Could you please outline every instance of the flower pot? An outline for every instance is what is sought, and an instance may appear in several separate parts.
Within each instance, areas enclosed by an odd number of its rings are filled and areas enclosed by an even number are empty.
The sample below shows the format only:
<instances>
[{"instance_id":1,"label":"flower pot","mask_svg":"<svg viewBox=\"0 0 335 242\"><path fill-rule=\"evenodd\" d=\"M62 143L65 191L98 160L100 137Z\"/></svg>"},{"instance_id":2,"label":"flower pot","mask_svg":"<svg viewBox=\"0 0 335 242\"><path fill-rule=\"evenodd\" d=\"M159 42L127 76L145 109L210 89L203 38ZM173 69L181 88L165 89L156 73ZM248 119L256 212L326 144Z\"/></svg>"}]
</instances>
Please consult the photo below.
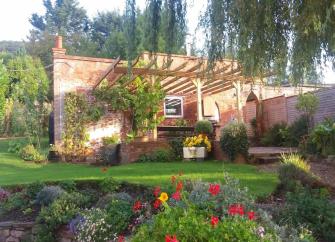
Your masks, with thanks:
<instances>
[{"instance_id":1,"label":"flower pot","mask_svg":"<svg viewBox=\"0 0 335 242\"><path fill-rule=\"evenodd\" d=\"M205 147L183 147L183 155L184 159L193 159L202 160L207 157L207 151Z\"/></svg>"}]
</instances>

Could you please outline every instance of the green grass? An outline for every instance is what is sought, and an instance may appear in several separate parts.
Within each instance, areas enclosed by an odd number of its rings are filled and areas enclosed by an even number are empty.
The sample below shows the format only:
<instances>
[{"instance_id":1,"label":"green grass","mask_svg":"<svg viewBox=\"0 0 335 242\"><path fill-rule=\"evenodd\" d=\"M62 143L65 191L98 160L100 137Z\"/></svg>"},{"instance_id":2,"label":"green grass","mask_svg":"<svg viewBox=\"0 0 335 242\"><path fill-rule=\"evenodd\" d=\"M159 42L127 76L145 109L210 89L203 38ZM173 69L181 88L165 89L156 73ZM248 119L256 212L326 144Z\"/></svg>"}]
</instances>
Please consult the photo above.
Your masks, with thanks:
<instances>
[{"instance_id":1,"label":"green grass","mask_svg":"<svg viewBox=\"0 0 335 242\"><path fill-rule=\"evenodd\" d=\"M165 187L169 184L171 175L178 174L181 170L184 174L183 178L197 179L201 179L205 181L222 181L224 172L228 172L232 176L239 179L242 186L247 186L254 195L259 196L267 195L273 191L278 181L277 175L269 173L260 172L252 165L230 164L217 161L193 162L150 163L138 163L116 166L109 168L107 172L103 173L100 167L85 165L62 163L36 164L22 161L16 154L7 153L8 144L8 140L0 140L0 186L7 185L31 183L38 180L43 181L78 180L97 179L101 179L107 176L111 176L117 180L140 184L151 185L158 185Z\"/></svg>"}]
</instances>

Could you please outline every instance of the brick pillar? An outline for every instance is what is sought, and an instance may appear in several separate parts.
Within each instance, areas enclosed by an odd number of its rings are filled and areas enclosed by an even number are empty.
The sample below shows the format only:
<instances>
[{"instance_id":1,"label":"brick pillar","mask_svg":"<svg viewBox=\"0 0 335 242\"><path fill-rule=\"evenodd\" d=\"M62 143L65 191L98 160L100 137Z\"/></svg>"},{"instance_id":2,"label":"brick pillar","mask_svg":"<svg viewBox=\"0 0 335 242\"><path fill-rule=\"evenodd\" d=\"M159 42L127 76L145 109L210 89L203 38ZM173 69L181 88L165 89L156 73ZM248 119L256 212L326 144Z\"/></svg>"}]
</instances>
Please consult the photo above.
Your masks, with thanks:
<instances>
[{"instance_id":1,"label":"brick pillar","mask_svg":"<svg viewBox=\"0 0 335 242\"><path fill-rule=\"evenodd\" d=\"M65 56L66 51L67 50L62 48L62 37L60 36L56 36L55 41L55 48L52 48L53 60L53 94L54 100L53 104L54 114L54 135L55 143L56 145L61 143L62 125L62 120L63 110L64 104L62 103L63 101L63 92L61 88L62 73L60 69L60 64L61 58Z\"/></svg>"}]
</instances>

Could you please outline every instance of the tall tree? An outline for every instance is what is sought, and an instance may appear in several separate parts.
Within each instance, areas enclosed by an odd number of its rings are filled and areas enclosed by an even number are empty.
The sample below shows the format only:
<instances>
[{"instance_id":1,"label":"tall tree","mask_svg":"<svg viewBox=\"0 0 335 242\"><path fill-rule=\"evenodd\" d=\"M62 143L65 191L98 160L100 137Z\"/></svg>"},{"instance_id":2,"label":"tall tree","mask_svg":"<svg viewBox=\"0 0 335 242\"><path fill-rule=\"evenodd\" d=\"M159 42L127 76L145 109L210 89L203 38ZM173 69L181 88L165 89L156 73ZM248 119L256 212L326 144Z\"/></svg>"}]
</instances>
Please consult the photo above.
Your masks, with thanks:
<instances>
[{"instance_id":1,"label":"tall tree","mask_svg":"<svg viewBox=\"0 0 335 242\"><path fill-rule=\"evenodd\" d=\"M44 63L50 63L51 59L50 49L52 48L53 44L54 35L58 34L64 36L64 44L69 53L77 53L86 52L92 47L86 42L89 26L89 20L86 13L86 10L79 6L78 0L56 0L54 5L51 0L44 0L43 2L46 12L44 15L32 14L30 22L34 28L30 32L28 47L28 51L32 54L40 57Z\"/></svg>"},{"instance_id":2,"label":"tall tree","mask_svg":"<svg viewBox=\"0 0 335 242\"><path fill-rule=\"evenodd\" d=\"M270 69L275 70L279 79L283 80L289 76L291 81L296 84L307 81L306 77L311 75L323 62L329 60L334 62L335 54L335 9L333 0L316 1L312 0L242 0L238 1L224 0L209 0L207 9L202 21L202 25L206 31L207 41L207 53L210 61L220 60L228 54L241 62L245 75L261 76Z\"/></svg>"}]
</instances>

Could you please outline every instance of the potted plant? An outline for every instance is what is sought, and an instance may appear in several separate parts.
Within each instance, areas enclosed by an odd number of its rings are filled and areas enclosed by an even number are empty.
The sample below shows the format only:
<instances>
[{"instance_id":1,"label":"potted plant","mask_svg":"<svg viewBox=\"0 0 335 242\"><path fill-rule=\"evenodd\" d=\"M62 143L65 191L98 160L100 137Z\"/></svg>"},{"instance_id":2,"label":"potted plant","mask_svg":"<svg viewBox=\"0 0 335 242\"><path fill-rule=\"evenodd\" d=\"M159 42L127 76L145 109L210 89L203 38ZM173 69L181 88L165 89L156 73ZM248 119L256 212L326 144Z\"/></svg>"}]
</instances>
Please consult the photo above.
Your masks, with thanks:
<instances>
[{"instance_id":1,"label":"potted plant","mask_svg":"<svg viewBox=\"0 0 335 242\"><path fill-rule=\"evenodd\" d=\"M103 146L101 152L102 158L104 161L105 162L109 164L118 164L119 162L119 157L120 139L119 135L115 134L111 135L113 136L105 137L104 136L102 140L103 142Z\"/></svg>"},{"instance_id":2,"label":"potted plant","mask_svg":"<svg viewBox=\"0 0 335 242\"><path fill-rule=\"evenodd\" d=\"M207 136L202 134L200 134L192 137L188 137L184 140L183 145L184 145L183 150L183 155L184 159L193 159L202 160L207 157L207 152L211 152L211 144Z\"/></svg>"}]
</instances>

